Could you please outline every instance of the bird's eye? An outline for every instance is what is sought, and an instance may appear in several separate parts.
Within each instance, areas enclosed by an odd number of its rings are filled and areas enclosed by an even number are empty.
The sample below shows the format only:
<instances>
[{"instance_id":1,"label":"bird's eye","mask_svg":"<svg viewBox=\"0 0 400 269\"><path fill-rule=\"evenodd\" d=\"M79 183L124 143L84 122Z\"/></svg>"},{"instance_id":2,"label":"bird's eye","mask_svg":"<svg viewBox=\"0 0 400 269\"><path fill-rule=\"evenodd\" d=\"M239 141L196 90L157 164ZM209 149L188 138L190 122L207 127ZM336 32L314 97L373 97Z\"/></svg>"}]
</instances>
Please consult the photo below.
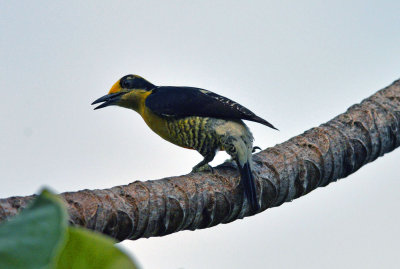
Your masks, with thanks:
<instances>
[{"instance_id":1,"label":"bird's eye","mask_svg":"<svg viewBox=\"0 0 400 269\"><path fill-rule=\"evenodd\" d=\"M127 77L123 77L120 81L120 84L122 88L129 89L133 89L135 86L135 81L134 83L135 77L131 76L125 76Z\"/></svg>"}]
</instances>

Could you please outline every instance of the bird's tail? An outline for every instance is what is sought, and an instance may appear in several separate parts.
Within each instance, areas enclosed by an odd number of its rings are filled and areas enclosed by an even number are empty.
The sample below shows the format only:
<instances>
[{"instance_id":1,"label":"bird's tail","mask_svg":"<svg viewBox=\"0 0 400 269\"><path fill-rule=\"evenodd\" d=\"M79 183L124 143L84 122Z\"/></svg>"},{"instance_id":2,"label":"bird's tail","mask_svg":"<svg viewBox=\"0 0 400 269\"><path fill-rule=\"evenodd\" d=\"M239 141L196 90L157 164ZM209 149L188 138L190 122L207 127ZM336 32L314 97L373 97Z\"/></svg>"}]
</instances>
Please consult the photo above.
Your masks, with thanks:
<instances>
[{"instance_id":1,"label":"bird's tail","mask_svg":"<svg viewBox=\"0 0 400 269\"><path fill-rule=\"evenodd\" d=\"M260 206L257 199L257 195L255 181L253 174L251 170L250 159L242 165L238 162L238 167L240 172L241 180L241 184L243 185L244 191L252 212L257 212L260 208Z\"/></svg>"},{"instance_id":2,"label":"bird's tail","mask_svg":"<svg viewBox=\"0 0 400 269\"><path fill-rule=\"evenodd\" d=\"M250 208L253 213L259 211L260 207L257 198L256 186L254 177L252 171L252 156L253 144L252 146L253 137L249 129L244 123L240 121L241 122L229 122L224 124L226 131L224 135L221 138L222 145L225 151L236 161L238 169L239 170L241 179L240 182L244 190Z\"/></svg>"}]
</instances>

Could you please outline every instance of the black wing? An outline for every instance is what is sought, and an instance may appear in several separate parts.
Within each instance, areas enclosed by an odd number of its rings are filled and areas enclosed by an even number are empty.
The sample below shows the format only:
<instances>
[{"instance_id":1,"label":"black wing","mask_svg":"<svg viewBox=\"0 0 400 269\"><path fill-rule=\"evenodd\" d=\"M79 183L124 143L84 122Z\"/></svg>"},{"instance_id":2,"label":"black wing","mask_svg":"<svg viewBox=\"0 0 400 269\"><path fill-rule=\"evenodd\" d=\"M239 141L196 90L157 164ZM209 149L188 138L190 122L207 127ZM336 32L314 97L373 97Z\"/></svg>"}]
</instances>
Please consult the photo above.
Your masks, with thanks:
<instances>
[{"instance_id":1,"label":"black wing","mask_svg":"<svg viewBox=\"0 0 400 269\"><path fill-rule=\"evenodd\" d=\"M163 116L179 117L194 116L235 119L242 119L257 122L276 129L273 125L256 115L248 109L237 103L227 98L206 90L192 87L182 87L162 86L154 89L150 95L146 98L146 106L152 110L156 114Z\"/></svg>"}]
</instances>

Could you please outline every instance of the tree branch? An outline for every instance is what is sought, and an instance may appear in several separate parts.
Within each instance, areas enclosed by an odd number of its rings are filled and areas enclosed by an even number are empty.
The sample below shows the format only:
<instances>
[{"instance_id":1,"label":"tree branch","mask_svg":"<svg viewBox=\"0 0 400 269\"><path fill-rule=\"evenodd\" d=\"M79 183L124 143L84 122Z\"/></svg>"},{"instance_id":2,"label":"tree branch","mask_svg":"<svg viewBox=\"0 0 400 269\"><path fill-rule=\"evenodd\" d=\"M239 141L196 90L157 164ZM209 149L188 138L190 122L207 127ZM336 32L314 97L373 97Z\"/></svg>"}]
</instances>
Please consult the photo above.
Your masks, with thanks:
<instances>
[{"instance_id":1,"label":"tree branch","mask_svg":"<svg viewBox=\"0 0 400 269\"><path fill-rule=\"evenodd\" d=\"M304 195L315 189L352 174L364 165L400 146L400 79L391 85L352 107L346 112L323 124L274 147L261 151L253 156L254 170L257 180L257 191L262 204L260 212L271 207L275 207ZM220 166L215 169L215 173L198 173L143 182L137 181L127 185L101 190L85 190L60 194L68 208L71 223L99 231L121 240L165 235L182 230L192 230L210 227L222 223L228 223L249 215L249 208L240 185L237 171L229 167ZM15 215L31 201L34 196L0 199L0 221Z\"/></svg>"}]
</instances>

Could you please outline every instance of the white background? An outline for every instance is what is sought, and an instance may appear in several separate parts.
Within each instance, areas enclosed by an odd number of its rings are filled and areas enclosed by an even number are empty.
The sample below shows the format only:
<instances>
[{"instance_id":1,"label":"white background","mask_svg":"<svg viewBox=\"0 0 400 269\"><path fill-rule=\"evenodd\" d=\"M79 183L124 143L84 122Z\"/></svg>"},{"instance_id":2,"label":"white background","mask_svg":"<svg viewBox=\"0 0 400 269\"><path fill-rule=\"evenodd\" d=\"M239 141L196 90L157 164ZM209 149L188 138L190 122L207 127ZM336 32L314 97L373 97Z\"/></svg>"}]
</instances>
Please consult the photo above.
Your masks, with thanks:
<instances>
[{"instance_id":1,"label":"white background","mask_svg":"<svg viewBox=\"0 0 400 269\"><path fill-rule=\"evenodd\" d=\"M93 111L90 103L107 92L116 80L129 73L139 74L157 85L180 85L202 87L228 97L244 105L279 128L280 133L254 123L248 123L256 139L255 144L264 148L274 145L330 119L400 77L400 1L240 1L170 1L40 1L0 1L0 197L32 194L46 184L59 192L109 187L139 180L154 179L187 173L202 158L198 153L177 147L164 141L152 132L135 112L115 107ZM160 238L142 239L120 244L146 268L397 268L400 236L400 181L398 169L400 154L398 150L368 165L349 177L287 204L230 224L193 232L182 232ZM213 164L221 163L227 156L220 153Z\"/></svg>"}]
</instances>

